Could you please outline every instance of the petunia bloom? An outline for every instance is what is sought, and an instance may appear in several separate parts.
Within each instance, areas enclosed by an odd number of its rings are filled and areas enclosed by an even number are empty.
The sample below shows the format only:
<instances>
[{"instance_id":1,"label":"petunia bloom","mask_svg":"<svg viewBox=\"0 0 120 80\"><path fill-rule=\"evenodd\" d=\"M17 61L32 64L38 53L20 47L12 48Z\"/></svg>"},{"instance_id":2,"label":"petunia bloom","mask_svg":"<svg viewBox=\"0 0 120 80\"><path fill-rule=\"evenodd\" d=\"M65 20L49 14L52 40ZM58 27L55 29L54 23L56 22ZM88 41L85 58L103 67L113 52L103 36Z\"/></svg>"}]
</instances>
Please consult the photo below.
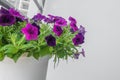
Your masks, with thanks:
<instances>
[{"instance_id":1,"label":"petunia bloom","mask_svg":"<svg viewBox=\"0 0 120 80\"><path fill-rule=\"evenodd\" d=\"M48 15L50 20L52 20L53 22L57 21L55 20L56 16L49 14Z\"/></svg>"},{"instance_id":2,"label":"petunia bloom","mask_svg":"<svg viewBox=\"0 0 120 80\"><path fill-rule=\"evenodd\" d=\"M1 14L0 17L0 25L3 26L10 26L14 24L16 20L15 17L9 14Z\"/></svg>"},{"instance_id":3,"label":"petunia bloom","mask_svg":"<svg viewBox=\"0 0 120 80\"><path fill-rule=\"evenodd\" d=\"M82 25L80 25L79 32L80 33L84 36L86 32L85 29Z\"/></svg>"},{"instance_id":4,"label":"petunia bloom","mask_svg":"<svg viewBox=\"0 0 120 80\"><path fill-rule=\"evenodd\" d=\"M52 19L56 18L55 17L54 15L48 14L48 16Z\"/></svg>"},{"instance_id":5,"label":"petunia bloom","mask_svg":"<svg viewBox=\"0 0 120 80\"><path fill-rule=\"evenodd\" d=\"M21 15L18 11L13 8L10 8L9 11L9 13L16 17L16 21L26 21L25 16Z\"/></svg>"},{"instance_id":6,"label":"petunia bloom","mask_svg":"<svg viewBox=\"0 0 120 80\"><path fill-rule=\"evenodd\" d=\"M58 36L60 36L61 35L63 31L61 27L57 25L54 25L53 30L54 33Z\"/></svg>"},{"instance_id":7,"label":"petunia bloom","mask_svg":"<svg viewBox=\"0 0 120 80\"><path fill-rule=\"evenodd\" d=\"M54 23L54 22L51 18L45 17L44 20L44 22L49 23Z\"/></svg>"},{"instance_id":8,"label":"petunia bloom","mask_svg":"<svg viewBox=\"0 0 120 80\"><path fill-rule=\"evenodd\" d=\"M32 18L34 21L40 21L44 19L45 19L45 15L44 17L43 15L39 13Z\"/></svg>"},{"instance_id":9,"label":"petunia bloom","mask_svg":"<svg viewBox=\"0 0 120 80\"><path fill-rule=\"evenodd\" d=\"M25 35L26 39L26 40L30 41L28 40L37 40L38 36L38 28L29 23L25 26L27 27L22 28L22 30L21 30L24 35Z\"/></svg>"},{"instance_id":10,"label":"petunia bloom","mask_svg":"<svg viewBox=\"0 0 120 80\"><path fill-rule=\"evenodd\" d=\"M63 18L61 18L55 22L55 24L62 27L62 26L66 26L67 25L67 21Z\"/></svg>"},{"instance_id":11,"label":"petunia bloom","mask_svg":"<svg viewBox=\"0 0 120 80\"><path fill-rule=\"evenodd\" d=\"M69 22L70 20L71 22L76 24L77 23L76 19L70 16L69 18Z\"/></svg>"},{"instance_id":12,"label":"petunia bloom","mask_svg":"<svg viewBox=\"0 0 120 80\"><path fill-rule=\"evenodd\" d=\"M54 22L56 22L60 20L61 20L65 19L59 16L55 16L54 18Z\"/></svg>"},{"instance_id":13,"label":"petunia bloom","mask_svg":"<svg viewBox=\"0 0 120 80\"><path fill-rule=\"evenodd\" d=\"M49 18L52 22L60 24L60 27L62 23L62 26L66 26L67 21L63 18L59 16L55 16L50 14L48 14Z\"/></svg>"},{"instance_id":14,"label":"petunia bloom","mask_svg":"<svg viewBox=\"0 0 120 80\"><path fill-rule=\"evenodd\" d=\"M13 8L10 8L9 10L10 14L14 15L13 16L17 17L21 16L20 13Z\"/></svg>"},{"instance_id":15,"label":"petunia bloom","mask_svg":"<svg viewBox=\"0 0 120 80\"><path fill-rule=\"evenodd\" d=\"M73 30L75 32L79 30L76 24L76 23L71 22L70 25L70 26Z\"/></svg>"},{"instance_id":16,"label":"petunia bloom","mask_svg":"<svg viewBox=\"0 0 120 80\"><path fill-rule=\"evenodd\" d=\"M56 46L56 41L55 37L51 36L53 35L49 35L45 37L45 39L48 45L51 46Z\"/></svg>"},{"instance_id":17,"label":"petunia bloom","mask_svg":"<svg viewBox=\"0 0 120 80\"><path fill-rule=\"evenodd\" d=\"M72 40L75 46L79 46L77 45L84 43L84 36L82 34L79 34L75 35L75 36Z\"/></svg>"},{"instance_id":18,"label":"petunia bloom","mask_svg":"<svg viewBox=\"0 0 120 80\"><path fill-rule=\"evenodd\" d=\"M10 14L8 10L2 7L0 10L0 25L3 26L10 26L15 23L16 20L14 16Z\"/></svg>"}]
</instances>

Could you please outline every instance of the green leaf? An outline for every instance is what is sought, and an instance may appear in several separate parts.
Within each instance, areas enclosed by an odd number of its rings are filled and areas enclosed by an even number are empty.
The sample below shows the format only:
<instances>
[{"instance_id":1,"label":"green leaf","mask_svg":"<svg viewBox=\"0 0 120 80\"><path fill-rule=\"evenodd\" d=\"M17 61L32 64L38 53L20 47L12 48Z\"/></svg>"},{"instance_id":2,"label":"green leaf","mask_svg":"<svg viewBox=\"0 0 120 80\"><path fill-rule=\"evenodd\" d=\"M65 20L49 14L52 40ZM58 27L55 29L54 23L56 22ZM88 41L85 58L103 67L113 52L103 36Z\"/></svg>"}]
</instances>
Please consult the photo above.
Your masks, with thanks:
<instances>
[{"instance_id":1,"label":"green leaf","mask_svg":"<svg viewBox=\"0 0 120 80\"><path fill-rule=\"evenodd\" d=\"M0 41L2 39L3 35L1 33L0 36Z\"/></svg>"},{"instance_id":2,"label":"green leaf","mask_svg":"<svg viewBox=\"0 0 120 80\"><path fill-rule=\"evenodd\" d=\"M41 57L46 55L50 54L49 47L47 46L45 46L41 48L40 53L39 53Z\"/></svg>"},{"instance_id":3,"label":"green leaf","mask_svg":"<svg viewBox=\"0 0 120 80\"><path fill-rule=\"evenodd\" d=\"M31 57L33 54L33 52L28 52L28 53L27 57Z\"/></svg>"},{"instance_id":4,"label":"green leaf","mask_svg":"<svg viewBox=\"0 0 120 80\"><path fill-rule=\"evenodd\" d=\"M0 50L0 51L4 51L6 54L9 53L14 54L18 52L18 50L14 45L10 44L3 46Z\"/></svg>"},{"instance_id":5,"label":"green leaf","mask_svg":"<svg viewBox=\"0 0 120 80\"><path fill-rule=\"evenodd\" d=\"M38 60L40 56L39 52L40 54L40 48L38 47L35 51L34 49L33 56L34 58Z\"/></svg>"},{"instance_id":6,"label":"green leaf","mask_svg":"<svg viewBox=\"0 0 120 80\"><path fill-rule=\"evenodd\" d=\"M19 51L18 50L16 47L12 46L8 48L7 48L5 52L6 53L10 53L15 54Z\"/></svg>"},{"instance_id":7,"label":"green leaf","mask_svg":"<svg viewBox=\"0 0 120 80\"><path fill-rule=\"evenodd\" d=\"M20 53L15 54L12 58L14 61L14 62L18 62L17 61L20 57L22 54Z\"/></svg>"},{"instance_id":8,"label":"green leaf","mask_svg":"<svg viewBox=\"0 0 120 80\"><path fill-rule=\"evenodd\" d=\"M0 61L2 61L3 60L5 56L4 53L0 53Z\"/></svg>"},{"instance_id":9,"label":"green leaf","mask_svg":"<svg viewBox=\"0 0 120 80\"><path fill-rule=\"evenodd\" d=\"M13 54L9 53L5 54L8 56L6 57L12 58L13 56Z\"/></svg>"},{"instance_id":10,"label":"green leaf","mask_svg":"<svg viewBox=\"0 0 120 80\"><path fill-rule=\"evenodd\" d=\"M38 60L39 58L39 53L33 53L33 57Z\"/></svg>"},{"instance_id":11,"label":"green leaf","mask_svg":"<svg viewBox=\"0 0 120 80\"><path fill-rule=\"evenodd\" d=\"M25 43L25 35L23 35L23 37L16 43L18 43L18 47L19 46L24 43Z\"/></svg>"},{"instance_id":12,"label":"green leaf","mask_svg":"<svg viewBox=\"0 0 120 80\"><path fill-rule=\"evenodd\" d=\"M33 45L28 43L29 44L25 44L20 47L20 49L27 49L33 47Z\"/></svg>"},{"instance_id":13,"label":"green leaf","mask_svg":"<svg viewBox=\"0 0 120 80\"><path fill-rule=\"evenodd\" d=\"M54 48L53 50L53 47L49 47L49 51L50 53L53 52Z\"/></svg>"},{"instance_id":14,"label":"green leaf","mask_svg":"<svg viewBox=\"0 0 120 80\"><path fill-rule=\"evenodd\" d=\"M17 34L13 33L14 34L10 34L10 39L12 43L12 44L16 45Z\"/></svg>"},{"instance_id":15,"label":"green leaf","mask_svg":"<svg viewBox=\"0 0 120 80\"><path fill-rule=\"evenodd\" d=\"M0 51L2 51L10 47L10 46L14 46L11 44L7 44L9 45L6 45L2 47L1 47Z\"/></svg>"},{"instance_id":16,"label":"green leaf","mask_svg":"<svg viewBox=\"0 0 120 80\"><path fill-rule=\"evenodd\" d=\"M64 57L66 54L64 50L60 50L62 51L59 51L56 53L59 58L64 58Z\"/></svg>"}]
</instances>

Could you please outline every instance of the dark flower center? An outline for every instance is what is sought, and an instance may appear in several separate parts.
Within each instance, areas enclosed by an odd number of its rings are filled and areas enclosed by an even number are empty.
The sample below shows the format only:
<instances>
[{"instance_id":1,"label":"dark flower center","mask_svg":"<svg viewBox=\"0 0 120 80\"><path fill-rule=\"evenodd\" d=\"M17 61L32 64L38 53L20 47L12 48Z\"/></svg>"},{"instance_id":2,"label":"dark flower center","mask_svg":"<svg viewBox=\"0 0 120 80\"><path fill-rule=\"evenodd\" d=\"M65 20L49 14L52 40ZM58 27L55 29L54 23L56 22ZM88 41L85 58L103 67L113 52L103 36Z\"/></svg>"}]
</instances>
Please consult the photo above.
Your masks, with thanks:
<instances>
[{"instance_id":1,"label":"dark flower center","mask_svg":"<svg viewBox=\"0 0 120 80\"><path fill-rule=\"evenodd\" d=\"M54 43L55 41L55 39L51 37L48 39L49 44L50 43Z\"/></svg>"},{"instance_id":2,"label":"dark flower center","mask_svg":"<svg viewBox=\"0 0 120 80\"><path fill-rule=\"evenodd\" d=\"M34 31L30 29L28 31L29 34L34 34Z\"/></svg>"},{"instance_id":3,"label":"dark flower center","mask_svg":"<svg viewBox=\"0 0 120 80\"><path fill-rule=\"evenodd\" d=\"M60 27L56 27L56 31L61 31L61 28Z\"/></svg>"},{"instance_id":4,"label":"dark flower center","mask_svg":"<svg viewBox=\"0 0 120 80\"><path fill-rule=\"evenodd\" d=\"M76 41L77 43L80 42L80 38L77 38Z\"/></svg>"},{"instance_id":5,"label":"dark flower center","mask_svg":"<svg viewBox=\"0 0 120 80\"><path fill-rule=\"evenodd\" d=\"M75 27L77 27L75 23L72 25Z\"/></svg>"},{"instance_id":6,"label":"dark flower center","mask_svg":"<svg viewBox=\"0 0 120 80\"><path fill-rule=\"evenodd\" d=\"M5 16L2 16L2 22L7 23L11 21L12 16L7 15L3 15Z\"/></svg>"}]
</instances>

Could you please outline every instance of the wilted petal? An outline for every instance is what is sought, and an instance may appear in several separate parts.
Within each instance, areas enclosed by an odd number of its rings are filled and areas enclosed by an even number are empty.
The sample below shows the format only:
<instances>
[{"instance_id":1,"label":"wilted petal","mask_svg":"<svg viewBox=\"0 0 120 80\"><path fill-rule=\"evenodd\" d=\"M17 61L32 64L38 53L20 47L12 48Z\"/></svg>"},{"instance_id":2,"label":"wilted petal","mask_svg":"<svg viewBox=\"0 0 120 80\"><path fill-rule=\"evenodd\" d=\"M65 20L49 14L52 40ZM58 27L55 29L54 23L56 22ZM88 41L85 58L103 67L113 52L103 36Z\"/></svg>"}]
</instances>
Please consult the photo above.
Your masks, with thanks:
<instances>
[{"instance_id":1,"label":"wilted petal","mask_svg":"<svg viewBox=\"0 0 120 80\"><path fill-rule=\"evenodd\" d=\"M81 25L80 24L79 33L82 33L80 34L85 35L86 32L84 27Z\"/></svg>"},{"instance_id":2,"label":"wilted petal","mask_svg":"<svg viewBox=\"0 0 120 80\"><path fill-rule=\"evenodd\" d=\"M84 58L85 56L85 52L83 48L81 53L83 56Z\"/></svg>"},{"instance_id":3,"label":"wilted petal","mask_svg":"<svg viewBox=\"0 0 120 80\"><path fill-rule=\"evenodd\" d=\"M74 30L71 28L70 27L70 31L73 35L74 34Z\"/></svg>"},{"instance_id":4,"label":"wilted petal","mask_svg":"<svg viewBox=\"0 0 120 80\"><path fill-rule=\"evenodd\" d=\"M83 48L81 52L74 53L73 55L74 59L79 59L80 54L82 54L83 57L85 57L85 52Z\"/></svg>"},{"instance_id":5,"label":"wilted petal","mask_svg":"<svg viewBox=\"0 0 120 80\"><path fill-rule=\"evenodd\" d=\"M80 53L74 53L73 57L75 58L73 59L79 59L79 57Z\"/></svg>"}]
</instances>

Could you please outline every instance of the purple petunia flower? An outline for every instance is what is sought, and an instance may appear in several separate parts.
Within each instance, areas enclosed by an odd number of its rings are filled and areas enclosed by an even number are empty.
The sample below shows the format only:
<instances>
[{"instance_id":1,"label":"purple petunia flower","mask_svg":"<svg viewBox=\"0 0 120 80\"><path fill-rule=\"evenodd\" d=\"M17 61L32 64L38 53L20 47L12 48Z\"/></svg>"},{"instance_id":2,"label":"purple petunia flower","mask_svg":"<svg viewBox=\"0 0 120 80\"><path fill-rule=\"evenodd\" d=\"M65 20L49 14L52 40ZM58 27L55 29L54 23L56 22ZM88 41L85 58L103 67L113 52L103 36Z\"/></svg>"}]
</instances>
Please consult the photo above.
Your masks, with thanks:
<instances>
[{"instance_id":1,"label":"purple petunia flower","mask_svg":"<svg viewBox=\"0 0 120 80\"><path fill-rule=\"evenodd\" d=\"M25 35L26 39L26 40L30 41L28 40L37 40L38 36L38 28L29 23L25 26L27 27L22 28L22 30L21 30L24 35Z\"/></svg>"},{"instance_id":2,"label":"purple petunia flower","mask_svg":"<svg viewBox=\"0 0 120 80\"><path fill-rule=\"evenodd\" d=\"M55 22L56 25L61 26L66 26L67 25L67 21L63 18L61 18Z\"/></svg>"},{"instance_id":3,"label":"purple petunia flower","mask_svg":"<svg viewBox=\"0 0 120 80\"><path fill-rule=\"evenodd\" d=\"M44 22L49 23L54 23L54 21L52 19L45 17Z\"/></svg>"},{"instance_id":4,"label":"purple petunia flower","mask_svg":"<svg viewBox=\"0 0 120 80\"><path fill-rule=\"evenodd\" d=\"M44 19L45 19L45 15L44 17L43 15L39 13L32 18L34 21L40 21Z\"/></svg>"},{"instance_id":5,"label":"purple petunia flower","mask_svg":"<svg viewBox=\"0 0 120 80\"><path fill-rule=\"evenodd\" d=\"M54 33L58 36L60 36L61 35L63 31L61 27L57 25L54 25L53 30Z\"/></svg>"},{"instance_id":6,"label":"purple petunia flower","mask_svg":"<svg viewBox=\"0 0 120 80\"><path fill-rule=\"evenodd\" d=\"M16 20L15 17L9 14L1 14L0 17L0 25L3 26L10 26L14 24Z\"/></svg>"},{"instance_id":7,"label":"purple petunia flower","mask_svg":"<svg viewBox=\"0 0 120 80\"><path fill-rule=\"evenodd\" d=\"M76 24L77 23L76 19L70 16L69 18L69 22L70 20L71 22Z\"/></svg>"},{"instance_id":8,"label":"purple petunia flower","mask_svg":"<svg viewBox=\"0 0 120 80\"><path fill-rule=\"evenodd\" d=\"M10 14L8 10L2 7L0 10L0 25L3 26L10 26L15 23L16 20L14 16Z\"/></svg>"},{"instance_id":9,"label":"purple petunia flower","mask_svg":"<svg viewBox=\"0 0 120 80\"><path fill-rule=\"evenodd\" d=\"M18 11L13 8L10 8L9 11L9 13L16 17L16 21L26 21L25 16L21 15Z\"/></svg>"},{"instance_id":10,"label":"purple petunia flower","mask_svg":"<svg viewBox=\"0 0 120 80\"><path fill-rule=\"evenodd\" d=\"M55 20L56 16L49 14L48 15L50 20L52 20L53 22L57 21Z\"/></svg>"},{"instance_id":11,"label":"purple petunia flower","mask_svg":"<svg viewBox=\"0 0 120 80\"><path fill-rule=\"evenodd\" d=\"M73 30L74 32L78 30L78 28L76 24L76 23L71 22L70 25L70 26Z\"/></svg>"},{"instance_id":12,"label":"purple petunia flower","mask_svg":"<svg viewBox=\"0 0 120 80\"><path fill-rule=\"evenodd\" d=\"M67 25L67 21L63 18L59 16L56 16L49 14L48 17L49 15L49 19L60 26L66 26Z\"/></svg>"},{"instance_id":13,"label":"purple petunia flower","mask_svg":"<svg viewBox=\"0 0 120 80\"><path fill-rule=\"evenodd\" d=\"M79 32L80 33L84 36L86 32L85 29L82 25L80 25Z\"/></svg>"},{"instance_id":14,"label":"purple petunia flower","mask_svg":"<svg viewBox=\"0 0 120 80\"><path fill-rule=\"evenodd\" d=\"M21 16L20 13L13 8L10 8L9 10L10 14L14 15L13 16L17 17Z\"/></svg>"},{"instance_id":15,"label":"purple petunia flower","mask_svg":"<svg viewBox=\"0 0 120 80\"><path fill-rule=\"evenodd\" d=\"M56 41L55 37L52 36L52 35L48 35L50 36L45 37L45 39L48 45L51 46L56 46Z\"/></svg>"},{"instance_id":16,"label":"purple petunia flower","mask_svg":"<svg viewBox=\"0 0 120 80\"><path fill-rule=\"evenodd\" d=\"M79 46L77 45L84 43L84 36L81 34L77 34L72 40L75 46Z\"/></svg>"},{"instance_id":17,"label":"purple petunia flower","mask_svg":"<svg viewBox=\"0 0 120 80\"><path fill-rule=\"evenodd\" d=\"M54 22L56 22L62 19L64 19L64 18L57 16L54 17Z\"/></svg>"},{"instance_id":18,"label":"purple petunia flower","mask_svg":"<svg viewBox=\"0 0 120 80\"><path fill-rule=\"evenodd\" d=\"M56 18L55 17L54 15L48 14L48 16L52 19Z\"/></svg>"}]
</instances>

